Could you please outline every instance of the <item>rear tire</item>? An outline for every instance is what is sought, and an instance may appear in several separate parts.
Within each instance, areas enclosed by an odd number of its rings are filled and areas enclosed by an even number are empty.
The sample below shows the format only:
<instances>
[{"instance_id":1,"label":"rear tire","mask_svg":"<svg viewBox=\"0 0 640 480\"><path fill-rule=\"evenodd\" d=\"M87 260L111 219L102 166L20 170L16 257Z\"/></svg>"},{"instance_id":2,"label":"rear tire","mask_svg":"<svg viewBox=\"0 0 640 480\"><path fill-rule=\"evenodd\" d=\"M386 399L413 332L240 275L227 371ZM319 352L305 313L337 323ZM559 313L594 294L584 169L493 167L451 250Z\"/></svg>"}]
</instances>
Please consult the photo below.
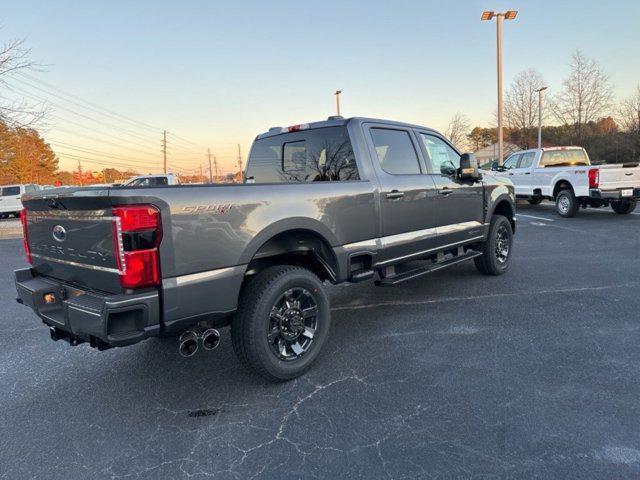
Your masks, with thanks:
<instances>
[{"instance_id":1,"label":"rear tire","mask_svg":"<svg viewBox=\"0 0 640 480\"><path fill-rule=\"evenodd\" d=\"M611 205L612 208L615 213L623 215L625 214L629 214L635 210L637 204L637 200L629 200L631 201L626 201L612 202Z\"/></svg>"},{"instance_id":2,"label":"rear tire","mask_svg":"<svg viewBox=\"0 0 640 480\"><path fill-rule=\"evenodd\" d=\"M579 205L573 191L568 189L566 189L559 192L556 196L555 200L557 213L562 217L567 218L574 217L578 211Z\"/></svg>"},{"instance_id":3,"label":"rear tire","mask_svg":"<svg viewBox=\"0 0 640 480\"><path fill-rule=\"evenodd\" d=\"M482 256L474 258L474 261L477 268L482 274L495 276L503 274L508 270L511 261L512 251L513 229L508 219L501 215L494 215L491 220L487 240L481 244L481 248Z\"/></svg>"},{"instance_id":4,"label":"rear tire","mask_svg":"<svg viewBox=\"0 0 640 480\"><path fill-rule=\"evenodd\" d=\"M282 265L267 268L259 273L245 285L241 293L237 312L231 324L231 337L234 350L242 363L259 375L271 382L282 382L298 377L306 371L318 356L329 332L330 326L330 310L329 301L321 282L313 273L301 267Z\"/></svg>"},{"instance_id":5,"label":"rear tire","mask_svg":"<svg viewBox=\"0 0 640 480\"><path fill-rule=\"evenodd\" d=\"M528 199L528 203L531 205L539 205L542 201L544 199L537 197L533 197Z\"/></svg>"}]
</instances>

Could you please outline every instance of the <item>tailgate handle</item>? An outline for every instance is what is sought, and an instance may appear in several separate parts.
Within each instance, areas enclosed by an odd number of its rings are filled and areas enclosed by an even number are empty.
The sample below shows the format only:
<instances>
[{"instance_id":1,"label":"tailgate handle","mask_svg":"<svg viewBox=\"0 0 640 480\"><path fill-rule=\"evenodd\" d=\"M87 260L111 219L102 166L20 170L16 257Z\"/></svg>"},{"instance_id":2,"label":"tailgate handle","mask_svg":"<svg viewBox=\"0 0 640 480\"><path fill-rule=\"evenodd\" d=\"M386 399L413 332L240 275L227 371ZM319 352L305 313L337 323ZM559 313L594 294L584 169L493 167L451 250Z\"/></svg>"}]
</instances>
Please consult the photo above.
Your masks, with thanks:
<instances>
[{"instance_id":1,"label":"tailgate handle","mask_svg":"<svg viewBox=\"0 0 640 480\"><path fill-rule=\"evenodd\" d=\"M386 194L386 198L393 200L396 200L401 198L404 196L404 192L400 192L399 190L392 190L392 191Z\"/></svg>"}]
</instances>

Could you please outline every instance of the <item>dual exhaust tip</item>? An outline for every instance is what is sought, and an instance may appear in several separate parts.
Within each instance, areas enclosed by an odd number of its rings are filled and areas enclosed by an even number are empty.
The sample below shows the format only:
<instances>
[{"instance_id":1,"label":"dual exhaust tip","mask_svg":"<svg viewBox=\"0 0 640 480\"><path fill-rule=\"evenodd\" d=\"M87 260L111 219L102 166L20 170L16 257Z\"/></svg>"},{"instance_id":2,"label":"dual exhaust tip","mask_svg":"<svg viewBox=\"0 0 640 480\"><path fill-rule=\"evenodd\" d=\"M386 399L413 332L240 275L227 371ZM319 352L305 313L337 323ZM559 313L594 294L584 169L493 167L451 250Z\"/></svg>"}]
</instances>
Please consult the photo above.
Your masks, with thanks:
<instances>
[{"instance_id":1,"label":"dual exhaust tip","mask_svg":"<svg viewBox=\"0 0 640 480\"><path fill-rule=\"evenodd\" d=\"M185 331L179 338L179 353L184 357L191 357L196 353L199 347L199 340L202 340L202 345L205 350L214 350L220 344L220 334L218 330L211 328L204 331L200 334L192 330Z\"/></svg>"}]
</instances>

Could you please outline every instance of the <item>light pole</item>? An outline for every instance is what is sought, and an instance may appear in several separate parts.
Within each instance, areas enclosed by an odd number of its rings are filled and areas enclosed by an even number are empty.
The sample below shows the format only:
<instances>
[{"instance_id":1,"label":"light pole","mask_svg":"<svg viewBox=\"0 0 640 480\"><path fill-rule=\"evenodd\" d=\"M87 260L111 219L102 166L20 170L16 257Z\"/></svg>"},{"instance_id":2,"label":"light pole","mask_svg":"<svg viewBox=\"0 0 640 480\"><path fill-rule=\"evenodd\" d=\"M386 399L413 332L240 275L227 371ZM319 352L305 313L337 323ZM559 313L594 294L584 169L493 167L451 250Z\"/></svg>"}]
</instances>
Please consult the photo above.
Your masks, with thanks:
<instances>
[{"instance_id":1,"label":"light pole","mask_svg":"<svg viewBox=\"0 0 640 480\"><path fill-rule=\"evenodd\" d=\"M498 117L498 137L499 157L498 159L499 165L503 165L503 126L502 85L502 19L511 20L515 19L518 11L511 10L502 13L498 13L491 11L485 11L482 13L481 20L488 21L496 17L497 33L497 75Z\"/></svg>"},{"instance_id":2,"label":"light pole","mask_svg":"<svg viewBox=\"0 0 640 480\"><path fill-rule=\"evenodd\" d=\"M538 149L542 148L541 147L541 136L542 136L541 132L542 118L542 92L548 88L547 86L544 86L534 91L538 93Z\"/></svg>"},{"instance_id":3,"label":"light pole","mask_svg":"<svg viewBox=\"0 0 640 480\"><path fill-rule=\"evenodd\" d=\"M340 90L336 90L334 94L336 97L336 103L337 115L340 116L340 94L343 92Z\"/></svg>"}]
</instances>

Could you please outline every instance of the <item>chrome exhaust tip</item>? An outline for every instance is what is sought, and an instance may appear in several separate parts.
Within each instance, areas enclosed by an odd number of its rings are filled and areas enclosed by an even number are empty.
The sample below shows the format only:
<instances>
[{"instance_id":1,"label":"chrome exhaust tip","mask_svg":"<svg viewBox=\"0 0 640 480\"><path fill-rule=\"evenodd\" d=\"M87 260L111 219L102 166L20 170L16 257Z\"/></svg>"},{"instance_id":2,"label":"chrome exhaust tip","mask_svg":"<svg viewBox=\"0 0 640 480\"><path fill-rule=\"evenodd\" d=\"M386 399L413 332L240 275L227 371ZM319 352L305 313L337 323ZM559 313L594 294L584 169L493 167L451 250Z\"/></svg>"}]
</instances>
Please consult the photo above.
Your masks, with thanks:
<instances>
[{"instance_id":1,"label":"chrome exhaust tip","mask_svg":"<svg viewBox=\"0 0 640 480\"><path fill-rule=\"evenodd\" d=\"M179 337L179 353L184 357L191 357L197 352L198 348L198 335L193 331L186 331Z\"/></svg>"},{"instance_id":2,"label":"chrome exhaust tip","mask_svg":"<svg viewBox=\"0 0 640 480\"><path fill-rule=\"evenodd\" d=\"M220 340L220 334L218 330L212 328L208 329L202 333L202 342L204 350L213 350L219 346Z\"/></svg>"}]
</instances>

